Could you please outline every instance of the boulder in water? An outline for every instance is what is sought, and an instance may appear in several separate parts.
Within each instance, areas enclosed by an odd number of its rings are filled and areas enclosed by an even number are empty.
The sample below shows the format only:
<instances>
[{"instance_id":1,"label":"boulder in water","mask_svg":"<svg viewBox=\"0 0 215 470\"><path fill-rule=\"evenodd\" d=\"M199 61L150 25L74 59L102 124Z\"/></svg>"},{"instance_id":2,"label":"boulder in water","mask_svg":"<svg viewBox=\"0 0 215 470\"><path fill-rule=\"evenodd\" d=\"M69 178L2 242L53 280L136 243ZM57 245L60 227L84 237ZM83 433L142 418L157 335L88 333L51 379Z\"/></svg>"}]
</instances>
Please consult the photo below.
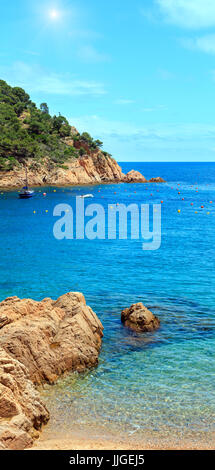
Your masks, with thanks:
<instances>
[{"instance_id":1,"label":"boulder in water","mask_svg":"<svg viewBox=\"0 0 215 470\"><path fill-rule=\"evenodd\" d=\"M121 313L121 321L125 326L130 328L135 331L140 332L149 332L159 328L160 322L158 318L140 302L139 303L133 304L128 308L124 309Z\"/></svg>"}]
</instances>

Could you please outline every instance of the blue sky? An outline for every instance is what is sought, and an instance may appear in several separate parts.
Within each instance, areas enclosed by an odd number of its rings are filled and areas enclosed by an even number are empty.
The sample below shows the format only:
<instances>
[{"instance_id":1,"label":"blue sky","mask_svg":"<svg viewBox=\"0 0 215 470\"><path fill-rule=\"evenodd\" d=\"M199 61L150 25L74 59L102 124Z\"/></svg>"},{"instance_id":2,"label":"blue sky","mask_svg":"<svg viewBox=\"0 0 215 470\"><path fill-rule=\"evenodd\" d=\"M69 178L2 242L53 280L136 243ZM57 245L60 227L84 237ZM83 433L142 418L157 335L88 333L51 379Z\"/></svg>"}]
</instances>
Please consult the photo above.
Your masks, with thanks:
<instances>
[{"instance_id":1,"label":"blue sky","mask_svg":"<svg viewBox=\"0 0 215 470\"><path fill-rule=\"evenodd\" d=\"M215 0L110 0L106 2L99 0L37 0L12 0L8 2L1 0L0 31L0 77L14 86L23 86L37 104L47 101L51 114L61 112L81 131L86 130L104 142L104 147L119 161L215 161Z\"/></svg>"}]
</instances>

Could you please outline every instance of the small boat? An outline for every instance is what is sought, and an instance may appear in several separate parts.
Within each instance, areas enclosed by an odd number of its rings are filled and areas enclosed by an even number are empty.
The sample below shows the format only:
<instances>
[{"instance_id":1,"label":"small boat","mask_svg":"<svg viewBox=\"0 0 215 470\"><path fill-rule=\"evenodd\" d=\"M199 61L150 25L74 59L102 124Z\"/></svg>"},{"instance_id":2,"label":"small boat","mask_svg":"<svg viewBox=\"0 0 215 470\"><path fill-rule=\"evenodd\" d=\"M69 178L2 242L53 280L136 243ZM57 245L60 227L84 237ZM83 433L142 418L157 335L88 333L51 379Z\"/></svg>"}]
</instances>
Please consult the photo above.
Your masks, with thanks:
<instances>
[{"instance_id":1,"label":"small boat","mask_svg":"<svg viewBox=\"0 0 215 470\"><path fill-rule=\"evenodd\" d=\"M29 189L28 184L27 171L27 167L25 167L26 179L26 183L24 187L22 189L19 194L19 198L24 199L30 198L34 195L34 191Z\"/></svg>"},{"instance_id":2,"label":"small boat","mask_svg":"<svg viewBox=\"0 0 215 470\"><path fill-rule=\"evenodd\" d=\"M77 197L86 198L91 198L95 197L91 194L87 194L85 195L81 195Z\"/></svg>"}]
</instances>

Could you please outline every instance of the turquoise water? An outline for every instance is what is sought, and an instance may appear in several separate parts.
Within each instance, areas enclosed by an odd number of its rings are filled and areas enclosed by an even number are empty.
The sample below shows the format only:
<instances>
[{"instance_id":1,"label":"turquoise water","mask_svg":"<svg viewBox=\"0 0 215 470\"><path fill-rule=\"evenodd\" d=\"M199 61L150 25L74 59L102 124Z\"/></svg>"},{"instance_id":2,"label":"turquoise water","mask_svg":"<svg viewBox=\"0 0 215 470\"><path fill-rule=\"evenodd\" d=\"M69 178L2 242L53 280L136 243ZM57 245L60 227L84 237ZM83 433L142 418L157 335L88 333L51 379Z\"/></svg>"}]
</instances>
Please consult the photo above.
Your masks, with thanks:
<instances>
[{"instance_id":1,"label":"turquoise water","mask_svg":"<svg viewBox=\"0 0 215 470\"><path fill-rule=\"evenodd\" d=\"M154 164L128 163L122 165L124 172L133 168L142 172L147 178L160 175L167 180L167 184L151 185L138 184L102 185L80 188L48 188L37 189L35 198L31 200L19 200L15 192L0 193L1 243L0 268L0 299L13 295L38 299L49 296L55 298L69 291L81 291L104 325L104 339L98 368L80 375L71 374L52 387L46 386L42 392L52 413L52 418L44 433L87 431L104 437L108 432L132 436L137 439L145 433L186 439L211 441L215 429L214 362L215 340L215 272L214 268L215 190L215 163L185 164L158 163ZM75 194L94 193L94 200L85 200L85 204L98 202L105 205L118 202L131 203L159 203L162 199L162 244L158 251L142 251L142 240L56 240L53 236L53 207L59 203L68 203L75 207ZM123 308L141 300L161 319L161 327L157 332L140 335L127 330L120 324L120 313ZM48 196L41 196L45 190Z\"/></svg>"}]
</instances>

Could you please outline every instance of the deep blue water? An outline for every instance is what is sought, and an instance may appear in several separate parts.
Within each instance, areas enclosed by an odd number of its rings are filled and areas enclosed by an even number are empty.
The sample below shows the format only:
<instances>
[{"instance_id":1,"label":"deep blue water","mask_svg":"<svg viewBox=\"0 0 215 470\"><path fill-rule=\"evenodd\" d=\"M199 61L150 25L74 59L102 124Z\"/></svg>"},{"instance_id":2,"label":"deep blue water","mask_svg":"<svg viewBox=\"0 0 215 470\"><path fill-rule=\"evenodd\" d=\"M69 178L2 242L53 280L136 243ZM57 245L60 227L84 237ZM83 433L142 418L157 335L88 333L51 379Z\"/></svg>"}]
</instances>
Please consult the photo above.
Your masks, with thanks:
<instances>
[{"instance_id":1,"label":"deep blue water","mask_svg":"<svg viewBox=\"0 0 215 470\"><path fill-rule=\"evenodd\" d=\"M214 387L215 309L214 231L215 227L215 163L121 163L124 173L133 168L142 172L146 177L161 176L167 180L167 184L138 184L102 185L80 188L44 188L36 190L36 196L30 200L18 200L16 192L3 192L0 196L1 240L0 271L0 299L13 295L38 299L49 296L55 298L69 291L82 291L88 303L99 316L105 328L103 345L98 368L81 375L73 374L62 380L55 386L45 388L44 395L54 416L45 432L56 430L60 432L66 429L68 433L89 428L104 434L110 429L113 433L127 433L138 438L143 432L160 433L164 436L190 436L194 439L210 439L214 431L215 405ZM118 202L131 203L159 203L162 199L162 244L158 251L142 251L142 240L56 240L53 235L53 209L57 203L67 203L75 207L75 194L93 193L95 199L85 200L85 204L94 203L110 204ZM139 335L124 328L119 321L122 308L142 300L161 320L161 328L154 333ZM45 190L48 196L41 196Z\"/></svg>"}]
</instances>

